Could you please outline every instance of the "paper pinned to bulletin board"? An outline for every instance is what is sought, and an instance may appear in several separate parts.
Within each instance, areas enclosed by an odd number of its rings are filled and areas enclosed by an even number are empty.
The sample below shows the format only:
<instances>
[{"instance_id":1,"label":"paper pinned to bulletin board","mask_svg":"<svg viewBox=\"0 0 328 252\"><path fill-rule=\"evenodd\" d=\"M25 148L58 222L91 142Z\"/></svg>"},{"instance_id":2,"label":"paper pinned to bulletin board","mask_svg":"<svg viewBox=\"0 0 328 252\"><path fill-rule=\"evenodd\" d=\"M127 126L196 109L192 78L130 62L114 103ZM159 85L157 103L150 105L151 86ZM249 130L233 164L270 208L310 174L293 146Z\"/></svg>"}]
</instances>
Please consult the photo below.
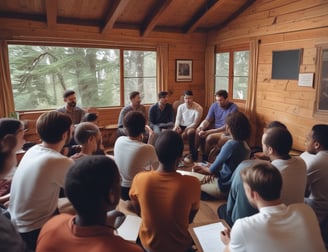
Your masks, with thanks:
<instances>
[{"instance_id":1,"label":"paper pinned to bulletin board","mask_svg":"<svg viewBox=\"0 0 328 252\"><path fill-rule=\"evenodd\" d=\"M314 73L299 73L298 86L311 87L313 87L313 83Z\"/></svg>"}]
</instances>

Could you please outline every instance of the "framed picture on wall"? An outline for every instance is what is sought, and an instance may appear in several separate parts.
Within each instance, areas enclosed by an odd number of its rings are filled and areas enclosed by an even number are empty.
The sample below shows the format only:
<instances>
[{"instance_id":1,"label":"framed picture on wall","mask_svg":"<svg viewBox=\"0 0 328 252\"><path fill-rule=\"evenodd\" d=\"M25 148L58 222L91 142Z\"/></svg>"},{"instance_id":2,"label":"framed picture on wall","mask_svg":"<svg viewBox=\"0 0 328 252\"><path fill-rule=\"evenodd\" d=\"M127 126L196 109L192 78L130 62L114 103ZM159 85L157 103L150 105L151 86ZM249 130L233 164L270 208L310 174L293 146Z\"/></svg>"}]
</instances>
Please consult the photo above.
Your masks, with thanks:
<instances>
[{"instance_id":1,"label":"framed picture on wall","mask_svg":"<svg viewBox=\"0 0 328 252\"><path fill-rule=\"evenodd\" d=\"M192 60L183 60L180 59L176 60L176 80L177 82L188 81L192 81Z\"/></svg>"}]
</instances>

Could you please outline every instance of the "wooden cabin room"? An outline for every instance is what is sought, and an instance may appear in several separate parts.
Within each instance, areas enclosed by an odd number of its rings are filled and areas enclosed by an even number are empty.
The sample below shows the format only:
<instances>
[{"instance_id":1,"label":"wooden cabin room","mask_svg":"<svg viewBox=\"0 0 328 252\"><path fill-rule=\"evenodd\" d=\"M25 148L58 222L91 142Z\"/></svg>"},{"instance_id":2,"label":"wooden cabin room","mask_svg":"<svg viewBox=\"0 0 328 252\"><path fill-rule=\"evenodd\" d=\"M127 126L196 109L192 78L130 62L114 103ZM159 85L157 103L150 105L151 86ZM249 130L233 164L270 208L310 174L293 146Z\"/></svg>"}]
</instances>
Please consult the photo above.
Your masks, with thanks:
<instances>
[{"instance_id":1,"label":"wooden cabin room","mask_svg":"<svg viewBox=\"0 0 328 252\"><path fill-rule=\"evenodd\" d=\"M124 0L29 0L1 0L0 5L0 98L0 117L13 117L28 121L29 129L25 136L27 141L39 142L35 129L35 121L41 113L64 105L62 95L65 89L73 89L77 92L78 106L98 114L98 125L102 130L104 145L110 152L116 139L117 120L120 110L129 102L128 93L137 89L142 95L144 104L148 107L156 102L158 92L164 90L169 92L170 103L181 100L184 90L193 90L194 100L203 106L205 116L210 106L215 100L215 90L226 89L229 94L229 100L237 104L239 110L246 114L252 124L252 134L248 144L253 148L261 146L262 129L270 122L277 119L287 126L293 137L293 150L298 153L303 152L306 135L314 124L328 124L328 0L200 0L144 0L140 1ZM203 203L203 210L197 221L201 222L216 218L217 202ZM189 68L186 74L181 71L184 66Z\"/></svg>"}]
</instances>

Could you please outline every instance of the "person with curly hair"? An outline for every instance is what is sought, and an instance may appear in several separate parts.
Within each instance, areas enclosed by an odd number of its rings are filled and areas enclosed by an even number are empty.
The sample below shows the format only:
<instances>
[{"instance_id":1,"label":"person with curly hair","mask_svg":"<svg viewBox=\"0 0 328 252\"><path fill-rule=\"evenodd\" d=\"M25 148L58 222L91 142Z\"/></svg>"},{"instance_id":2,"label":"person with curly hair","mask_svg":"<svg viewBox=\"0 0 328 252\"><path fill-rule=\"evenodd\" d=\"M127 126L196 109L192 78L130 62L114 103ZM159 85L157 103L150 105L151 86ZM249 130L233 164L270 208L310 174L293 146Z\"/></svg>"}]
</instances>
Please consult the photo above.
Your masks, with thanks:
<instances>
[{"instance_id":1,"label":"person with curly hair","mask_svg":"<svg viewBox=\"0 0 328 252\"><path fill-rule=\"evenodd\" d=\"M249 139L251 132L251 127L248 119L242 112L236 111L227 116L226 121L226 131L231 135L231 139L229 140L223 145L221 150L212 164L208 163L205 165L195 165L193 169L195 171L206 175L202 181L202 198L205 199L211 197L218 199L226 198L231 186L232 179L231 178L234 171L239 164L250 157L251 150L246 141Z\"/></svg>"}]
</instances>

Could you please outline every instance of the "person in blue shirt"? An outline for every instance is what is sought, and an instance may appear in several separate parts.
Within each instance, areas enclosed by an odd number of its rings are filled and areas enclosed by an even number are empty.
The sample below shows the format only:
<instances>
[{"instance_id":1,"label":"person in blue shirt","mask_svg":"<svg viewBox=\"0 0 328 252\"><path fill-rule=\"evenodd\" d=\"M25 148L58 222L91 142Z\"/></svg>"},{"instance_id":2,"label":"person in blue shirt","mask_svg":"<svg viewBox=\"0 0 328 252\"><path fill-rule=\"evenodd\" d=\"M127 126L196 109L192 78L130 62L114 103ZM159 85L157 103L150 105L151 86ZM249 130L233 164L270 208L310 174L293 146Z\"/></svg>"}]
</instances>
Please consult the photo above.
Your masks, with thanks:
<instances>
[{"instance_id":1,"label":"person in blue shirt","mask_svg":"<svg viewBox=\"0 0 328 252\"><path fill-rule=\"evenodd\" d=\"M202 181L202 189L203 195L207 196L208 195L217 199L226 198L231 186L232 180L232 175L236 168L242 161L250 158L251 151L246 141L249 139L251 132L250 124L248 119L242 112L236 111L227 116L226 121L226 129L232 138L227 141L222 147L220 152L212 164L200 165L198 164L194 166L194 171L207 175Z\"/></svg>"},{"instance_id":2,"label":"person in blue shirt","mask_svg":"<svg viewBox=\"0 0 328 252\"><path fill-rule=\"evenodd\" d=\"M208 161L208 156L210 151L213 147L218 144L222 145L229 138L224 136L225 130L225 122L227 115L233 112L238 110L237 105L229 101L228 94L226 90L220 90L215 93L216 102L212 104L205 119L200 124L196 131L195 144L196 149L199 147L202 154L202 161ZM196 159L192 161L197 161ZM221 140L222 138L223 142Z\"/></svg>"}]
</instances>

